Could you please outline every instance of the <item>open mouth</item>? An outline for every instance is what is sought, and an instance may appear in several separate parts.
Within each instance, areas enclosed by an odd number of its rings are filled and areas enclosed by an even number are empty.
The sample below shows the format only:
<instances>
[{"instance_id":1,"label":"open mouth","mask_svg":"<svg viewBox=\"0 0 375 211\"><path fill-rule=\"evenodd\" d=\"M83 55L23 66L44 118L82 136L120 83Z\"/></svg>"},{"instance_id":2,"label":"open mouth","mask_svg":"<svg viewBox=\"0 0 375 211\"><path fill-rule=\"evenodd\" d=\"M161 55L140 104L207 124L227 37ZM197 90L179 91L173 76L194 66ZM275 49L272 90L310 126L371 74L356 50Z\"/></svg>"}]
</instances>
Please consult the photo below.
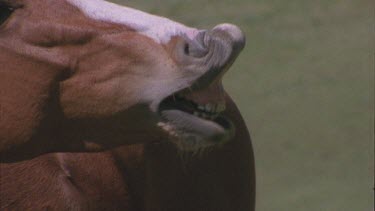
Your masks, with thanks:
<instances>
[{"instance_id":1,"label":"open mouth","mask_svg":"<svg viewBox=\"0 0 375 211\"><path fill-rule=\"evenodd\" d=\"M168 96L161 101L158 107L158 112L162 120L157 125L170 134L172 140L181 151L200 151L209 147L220 145L228 141L234 136L235 128L232 122L224 116L225 106L225 95L222 87L221 80L223 76L233 63L245 44L245 35L237 26L229 24L221 24L208 31L205 31L192 42L186 42L184 46L190 47L178 54L182 64L195 64L185 66L184 71L194 71L202 73L189 87Z\"/></svg>"},{"instance_id":2,"label":"open mouth","mask_svg":"<svg viewBox=\"0 0 375 211\"><path fill-rule=\"evenodd\" d=\"M169 133L172 138L171 140L175 143L180 150L187 151L196 151L217 145L221 145L229 140L233 137L235 128L231 121L222 114L225 110L225 100L212 100L209 102L202 102L199 97L204 98L204 95L214 95L218 93L212 93L205 91L192 91L189 89L185 89L185 90L177 92L165 98L159 105L158 113L161 117L161 122L157 123L162 129Z\"/></svg>"}]
</instances>

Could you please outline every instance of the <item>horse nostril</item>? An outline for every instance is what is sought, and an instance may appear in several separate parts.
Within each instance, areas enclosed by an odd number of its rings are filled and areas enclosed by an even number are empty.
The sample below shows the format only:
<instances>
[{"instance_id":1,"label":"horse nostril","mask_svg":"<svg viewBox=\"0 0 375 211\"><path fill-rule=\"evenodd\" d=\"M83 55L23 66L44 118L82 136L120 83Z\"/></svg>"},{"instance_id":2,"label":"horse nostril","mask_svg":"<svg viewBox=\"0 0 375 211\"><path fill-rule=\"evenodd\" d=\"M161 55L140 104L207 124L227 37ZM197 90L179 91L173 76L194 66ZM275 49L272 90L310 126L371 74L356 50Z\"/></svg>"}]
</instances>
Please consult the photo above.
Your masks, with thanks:
<instances>
[{"instance_id":1,"label":"horse nostril","mask_svg":"<svg viewBox=\"0 0 375 211\"><path fill-rule=\"evenodd\" d=\"M191 38L186 36L187 37L183 37L183 41L180 45L179 43L179 50L183 56L186 56L192 58L202 58L206 56L208 52L208 50L204 42L205 34L206 36L206 31L201 30L195 37Z\"/></svg>"},{"instance_id":2,"label":"horse nostril","mask_svg":"<svg viewBox=\"0 0 375 211\"><path fill-rule=\"evenodd\" d=\"M184 53L187 57L188 56L196 58L201 58L207 55L208 51L208 49L198 40L188 40L184 45Z\"/></svg>"},{"instance_id":3,"label":"horse nostril","mask_svg":"<svg viewBox=\"0 0 375 211\"><path fill-rule=\"evenodd\" d=\"M189 44L187 43L185 43L184 50L185 55L190 55L190 51Z\"/></svg>"}]
</instances>

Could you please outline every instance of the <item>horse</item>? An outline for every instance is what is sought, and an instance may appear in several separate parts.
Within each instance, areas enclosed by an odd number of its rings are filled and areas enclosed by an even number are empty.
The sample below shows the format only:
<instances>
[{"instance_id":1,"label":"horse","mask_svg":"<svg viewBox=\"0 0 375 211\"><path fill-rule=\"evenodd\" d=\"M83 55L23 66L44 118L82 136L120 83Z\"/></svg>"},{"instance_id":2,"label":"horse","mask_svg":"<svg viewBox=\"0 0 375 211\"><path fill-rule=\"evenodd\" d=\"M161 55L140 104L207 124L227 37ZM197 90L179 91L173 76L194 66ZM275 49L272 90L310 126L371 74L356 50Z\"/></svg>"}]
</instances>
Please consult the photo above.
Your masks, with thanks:
<instances>
[{"instance_id":1,"label":"horse","mask_svg":"<svg viewBox=\"0 0 375 211\"><path fill-rule=\"evenodd\" d=\"M0 210L114 210L137 211L221 211L251 211L255 209L255 178L254 157L249 132L235 104L223 88L222 79L246 44L245 35L238 26L226 23L205 30L189 27L166 18L100 0L0 0L0 177Z\"/></svg>"}]
</instances>

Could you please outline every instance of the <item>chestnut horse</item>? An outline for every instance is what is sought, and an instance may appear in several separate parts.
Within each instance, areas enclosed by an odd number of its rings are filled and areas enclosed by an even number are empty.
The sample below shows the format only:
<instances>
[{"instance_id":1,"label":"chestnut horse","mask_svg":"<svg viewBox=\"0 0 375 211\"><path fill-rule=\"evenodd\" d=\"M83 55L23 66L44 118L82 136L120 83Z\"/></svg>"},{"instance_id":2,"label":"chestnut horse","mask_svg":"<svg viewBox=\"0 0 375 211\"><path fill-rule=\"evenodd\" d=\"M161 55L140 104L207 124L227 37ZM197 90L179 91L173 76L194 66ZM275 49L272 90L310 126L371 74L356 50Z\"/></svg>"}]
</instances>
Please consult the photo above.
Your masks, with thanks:
<instances>
[{"instance_id":1,"label":"chestnut horse","mask_svg":"<svg viewBox=\"0 0 375 211\"><path fill-rule=\"evenodd\" d=\"M237 26L230 24L220 24L212 29L200 30L160 17L100 0L0 0L0 157L0 210L111 210L144 211L250 211L255 209L255 175L253 153L250 138L245 124L235 105L222 87L222 78L245 45L245 36Z\"/></svg>"}]
</instances>

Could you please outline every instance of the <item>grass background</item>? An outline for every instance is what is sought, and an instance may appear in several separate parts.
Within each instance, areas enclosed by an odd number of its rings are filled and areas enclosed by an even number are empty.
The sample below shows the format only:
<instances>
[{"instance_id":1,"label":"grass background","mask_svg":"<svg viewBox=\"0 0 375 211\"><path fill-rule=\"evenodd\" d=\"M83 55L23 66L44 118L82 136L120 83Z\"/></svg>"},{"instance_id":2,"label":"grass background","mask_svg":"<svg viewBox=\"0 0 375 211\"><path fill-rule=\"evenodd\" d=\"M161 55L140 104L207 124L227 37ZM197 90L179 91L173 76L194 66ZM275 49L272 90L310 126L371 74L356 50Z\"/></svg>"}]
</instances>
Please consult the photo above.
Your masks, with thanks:
<instances>
[{"instance_id":1,"label":"grass background","mask_svg":"<svg viewBox=\"0 0 375 211\"><path fill-rule=\"evenodd\" d=\"M194 27L207 28L223 22L231 22L237 24L246 32L248 43L246 48L225 78L225 86L239 106L251 132L255 149L257 178L257 211L373 211L373 206L374 142L374 25L374 3L370 0L289 0L285 1L267 0L155 0L151 1L145 0L134 1L118 0L116 2L170 18Z\"/></svg>"}]
</instances>

